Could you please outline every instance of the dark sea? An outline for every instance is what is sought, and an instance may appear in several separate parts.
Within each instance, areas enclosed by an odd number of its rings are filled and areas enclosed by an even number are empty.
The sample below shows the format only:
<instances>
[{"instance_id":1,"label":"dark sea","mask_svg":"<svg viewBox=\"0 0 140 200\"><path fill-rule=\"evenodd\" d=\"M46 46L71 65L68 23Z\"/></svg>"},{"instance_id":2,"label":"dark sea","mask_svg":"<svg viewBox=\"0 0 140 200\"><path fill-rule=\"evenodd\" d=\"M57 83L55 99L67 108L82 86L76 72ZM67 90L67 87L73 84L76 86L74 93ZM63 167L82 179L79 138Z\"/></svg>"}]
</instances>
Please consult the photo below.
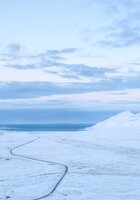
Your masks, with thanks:
<instances>
[{"instance_id":1,"label":"dark sea","mask_svg":"<svg viewBox=\"0 0 140 200\"><path fill-rule=\"evenodd\" d=\"M5 130L11 131L28 132L39 132L62 131L79 131L83 130L88 127L95 125L97 123L107 119L108 118L116 114L117 113L113 111L103 112L82 111L62 110L54 110L56 111L48 110L9 110L5 111L1 110L0 113L1 113L0 118L0 129Z\"/></svg>"},{"instance_id":2,"label":"dark sea","mask_svg":"<svg viewBox=\"0 0 140 200\"><path fill-rule=\"evenodd\" d=\"M92 126L94 124L3 124L5 125L0 125L0 129L2 130L13 131L28 132L32 131L30 132L40 132L44 131L42 132L57 131L79 131L83 130L88 127Z\"/></svg>"}]
</instances>

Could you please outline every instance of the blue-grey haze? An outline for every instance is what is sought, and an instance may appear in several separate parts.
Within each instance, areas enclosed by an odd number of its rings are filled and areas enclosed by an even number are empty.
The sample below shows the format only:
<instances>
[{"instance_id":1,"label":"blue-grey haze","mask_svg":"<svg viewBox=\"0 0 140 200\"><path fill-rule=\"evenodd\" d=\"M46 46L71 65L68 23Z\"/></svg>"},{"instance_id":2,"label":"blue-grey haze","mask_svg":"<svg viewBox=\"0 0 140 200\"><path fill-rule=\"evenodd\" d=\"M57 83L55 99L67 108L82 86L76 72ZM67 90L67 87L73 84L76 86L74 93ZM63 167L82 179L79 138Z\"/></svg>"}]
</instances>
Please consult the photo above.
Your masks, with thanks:
<instances>
[{"instance_id":1,"label":"blue-grey haze","mask_svg":"<svg viewBox=\"0 0 140 200\"><path fill-rule=\"evenodd\" d=\"M100 121L107 119L107 118L112 116L117 113L119 113L116 111L108 111L104 112L98 111L99 112L90 111L84 110L86 111L80 110L60 109L21 109L17 110L13 109L15 110L0 110L0 124L94 124Z\"/></svg>"}]
</instances>

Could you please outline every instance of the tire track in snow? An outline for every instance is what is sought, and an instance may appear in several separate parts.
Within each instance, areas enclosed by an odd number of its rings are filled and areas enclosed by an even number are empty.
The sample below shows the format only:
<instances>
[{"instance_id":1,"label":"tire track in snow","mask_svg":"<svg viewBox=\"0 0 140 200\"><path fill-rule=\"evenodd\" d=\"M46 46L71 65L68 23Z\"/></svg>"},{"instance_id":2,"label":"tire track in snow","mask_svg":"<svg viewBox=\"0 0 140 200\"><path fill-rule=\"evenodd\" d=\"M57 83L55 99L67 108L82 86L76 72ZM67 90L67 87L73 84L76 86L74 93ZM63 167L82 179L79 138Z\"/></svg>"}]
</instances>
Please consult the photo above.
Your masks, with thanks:
<instances>
[{"instance_id":1,"label":"tire track in snow","mask_svg":"<svg viewBox=\"0 0 140 200\"><path fill-rule=\"evenodd\" d=\"M20 154L15 153L15 149L16 150L19 148L34 142L40 139L39 135L38 137L37 135L36 138L32 140L22 144L14 147L10 149L10 154L17 157L28 159L35 161L46 163L52 164L54 165L58 165L62 167L63 167L64 171L61 177L56 183L55 185L50 192L45 195L44 195L40 197L38 197L32 200L38 200L43 199L49 197L54 194L54 193L64 178L68 172L68 166L62 163L55 162L51 161L44 160L31 157L23 155L18 155Z\"/></svg>"}]
</instances>

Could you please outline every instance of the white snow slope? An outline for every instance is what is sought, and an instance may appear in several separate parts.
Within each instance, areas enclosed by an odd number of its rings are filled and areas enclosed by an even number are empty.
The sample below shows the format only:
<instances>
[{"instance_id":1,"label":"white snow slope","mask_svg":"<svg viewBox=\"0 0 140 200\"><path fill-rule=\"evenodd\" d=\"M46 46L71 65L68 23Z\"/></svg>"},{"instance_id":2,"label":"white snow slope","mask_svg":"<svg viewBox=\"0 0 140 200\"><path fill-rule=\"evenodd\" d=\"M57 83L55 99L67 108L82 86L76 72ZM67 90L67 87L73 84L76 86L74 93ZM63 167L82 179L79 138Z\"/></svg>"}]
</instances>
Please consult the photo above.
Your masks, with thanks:
<instances>
[{"instance_id":1,"label":"white snow slope","mask_svg":"<svg viewBox=\"0 0 140 200\"><path fill-rule=\"evenodd\" d=\"M58 163L66 164L69 168L68 172L61 183L52 195L43 199L58 200L136 200L140 200L140 114L133 114L129 112L123 112L84 131L78 132L62 133L58 132L44 133L38 133L40 139L25 145L14 150L14 153L46 161L51 161L59 164L47 163L18 157L11 155L9 150L14 147L32 140L36 137L34 133L15 133L3 131L1 129L0 138L0 199L25 200L31 200L36 199L49 193L53 188L64 172L64 167Z\"/></svg>"}]
</instances>

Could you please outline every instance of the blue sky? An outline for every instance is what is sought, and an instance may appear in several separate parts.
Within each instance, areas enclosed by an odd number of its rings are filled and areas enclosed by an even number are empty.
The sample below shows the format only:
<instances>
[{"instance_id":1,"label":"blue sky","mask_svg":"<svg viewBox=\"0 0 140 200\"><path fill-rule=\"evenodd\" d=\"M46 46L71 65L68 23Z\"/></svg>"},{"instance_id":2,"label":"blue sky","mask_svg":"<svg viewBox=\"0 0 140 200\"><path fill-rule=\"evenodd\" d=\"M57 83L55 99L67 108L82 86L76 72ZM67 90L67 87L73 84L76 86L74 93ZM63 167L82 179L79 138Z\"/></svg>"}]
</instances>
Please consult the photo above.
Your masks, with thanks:
<instances>
[{"instance_id":1,"label":"blue sky","mask_svg":"<svg viewBox=\"0 0 140 200\"><path fill-rule=\"evenodd\" d=\"M129 110L140 111L140 43L140 1L138 0L78 0L27 0L21 1L17 0L7 1L0 1L0 22L1 26L0 35L0 109L17 109L21 108L44 109L60 109L99 110Z\"/></svg>"}]
</instances>

